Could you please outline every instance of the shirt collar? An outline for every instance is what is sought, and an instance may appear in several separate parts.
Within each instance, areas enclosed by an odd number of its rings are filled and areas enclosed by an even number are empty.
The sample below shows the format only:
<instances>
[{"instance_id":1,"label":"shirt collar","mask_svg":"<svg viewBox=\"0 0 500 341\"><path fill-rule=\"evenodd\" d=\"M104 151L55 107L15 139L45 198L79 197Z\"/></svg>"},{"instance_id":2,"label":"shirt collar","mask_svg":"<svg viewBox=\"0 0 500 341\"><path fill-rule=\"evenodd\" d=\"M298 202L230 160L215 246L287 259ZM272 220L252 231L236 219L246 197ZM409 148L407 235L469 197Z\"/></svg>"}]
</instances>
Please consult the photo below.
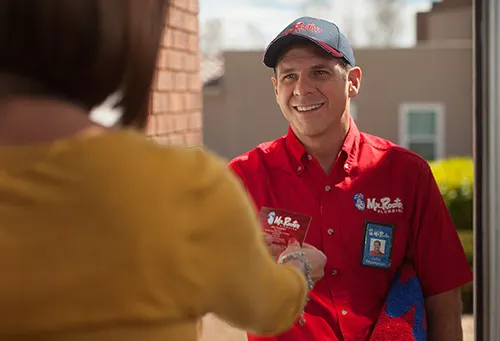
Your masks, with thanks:
<instances>
[{"instance_id":1,"label":"shirt collar","mask_svg":"<svg viewBox=\"0 0 500 341\"><path fill-rule=\"evenodd\" d=\"M348 173L357 166L357 160L360 144L360 133L358 128L351 116L350 121L350 127L345 139L339 156L337 162L343 162L343 169ZM308 153L302 144L295 135L290 126L289 126L286 138L285 145L288 153L291 158L296 169L303 170L304 158L309 158Z\"/></svg>"}]
</instances>

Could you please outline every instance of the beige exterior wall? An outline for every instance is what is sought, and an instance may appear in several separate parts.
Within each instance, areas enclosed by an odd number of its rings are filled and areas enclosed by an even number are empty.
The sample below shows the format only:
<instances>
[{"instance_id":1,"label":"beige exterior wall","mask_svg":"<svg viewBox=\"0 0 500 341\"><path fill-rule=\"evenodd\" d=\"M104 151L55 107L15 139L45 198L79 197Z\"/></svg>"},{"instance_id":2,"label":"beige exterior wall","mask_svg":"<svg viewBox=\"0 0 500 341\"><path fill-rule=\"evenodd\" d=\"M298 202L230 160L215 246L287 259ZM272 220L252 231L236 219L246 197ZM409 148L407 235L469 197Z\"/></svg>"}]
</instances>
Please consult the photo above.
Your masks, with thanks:
<instances>
[{"instance_id":1,"label":"beige exterior wall","mask_svg":"<svg viewBox=\"0 0 500 341\"><path fill-rule=\"evenodd\" d=\"M204 144L225 157L232 157L262 141L274 138L286 130L286 122L282 117L274 99L271 80L272 73L261 64L262 51L250 52L228 52L224 54L225 72L220 86L212 89L205 88L203 94L204 118Z\"/></svg>"},{"instance_id":2,"label":"beige exterior wall","mask_svg":"<svg viewBox=\"0 0 500 341\"><path fill-rule=\"evenodd\" d=\"M457 7L418 14L417 19L418 24L417 37L419 43L424 43L424 41L429 43L436 42L440 43L445 40L468 40L472 39L473 17L472 6L457 6Z\"/></svg>"},{"instance_id":3,"label":"beige exterior wall","mask_svg":"<svg viewBox=\"0 0 500 341\"><path fill-rule=\"evenodd\" d=\"M394 50L360 50L356 52L357 60L364 73L360 95L355 100L357 110L358 124L362 130L384 137L396 143L401 143L400 125L401 121L399 114L402 104L434 104L441 105L444 110L443 139L444 157L455 156L472 156L473 79L472 60L472 42L461 46L438 48L418 48Z\"/></svg>"},{"instance_id":4,"label":"beige exterior wall","mask_svg":"<svg viewBox=\"0 0 500 341\"><path fill-rule=\"evenodd\" d=\"M198 0L173 0L169 16L170 18L158 60L157 73L152 92L151 117L146 134L161 143L168 144L180 144L190 146L196 146L202 144L202 111L199 51L198 17L199 5Z\"/></svg>"},{"instance_id":5,"label":"beige exterior wall","mask_svg":"<svg viewBox=\"0 0 500 341\"><path fill-rule=\"evenodd\" d=\"M362 130L388 139L396 143L400 143L400 106L408 103L431 104L435 103L444 107L443 156L472 155L472 86L472 41L459 44L450 44L442 48L421 47L405 49L371 49L355 51L357 61L364 72L360 94L354 102L356 107L358 124ZM205 88L203 96L204 106L204 142L209 147L227 158L231 158L252 148L262 141L274 139L287 132L287 123L282 116L275 100L270 79L272 73L261 64L261 51L253 52L228 52L224 55L225 63L225 72L219 87L213 88Z\"/></svg>"}]
</instances>

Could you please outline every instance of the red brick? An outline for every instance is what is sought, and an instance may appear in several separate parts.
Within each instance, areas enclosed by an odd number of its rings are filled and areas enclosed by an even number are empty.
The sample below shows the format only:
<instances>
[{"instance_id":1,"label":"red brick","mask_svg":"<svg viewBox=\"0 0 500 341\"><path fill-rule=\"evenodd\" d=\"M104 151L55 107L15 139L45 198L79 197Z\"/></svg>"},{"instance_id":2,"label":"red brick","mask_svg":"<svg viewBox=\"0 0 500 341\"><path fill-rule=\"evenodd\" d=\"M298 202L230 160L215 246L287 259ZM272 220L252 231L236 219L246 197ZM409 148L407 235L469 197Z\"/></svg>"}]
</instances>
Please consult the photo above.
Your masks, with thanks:
<instances>
[{"instance_id":1,"label":"red brick","mask_svg":"<svg viewBox=\"0 0 500 341\"><path fill-rule=\"evenodd\" d=\"M168 112L168 111L170 107L169 101L170 99L167 93L163 92L155 92L152 97L152 112L153 114L162 113Z\"/></svg>"},{"instance_id":2,"label":"red brick","mask_svg":"<svg viewBox=\"0 0 500 341\"><path fill-rule=\"evenodd\" d=\"M188 0L188 9L191 13L198 14L199 12L199 1L197 0Z\"/></svg>"},{"instance_id":3,"label":"red brick","mask_svg":"<svg viewBox=\"0 0 500 341\"><path fill-rule=\"evenodd\" d=\"M186 110L197 110L202 109L202 101L201 97L199 93L187 93L186 96L185 106Z\"/></svg>"},{"instance_id":4,"label":"red brick","mask_svg":"<svg viewBox=\"0 0 500 341\"><path fill-rule=\"evenodd\" d=\"M186 0L171 0L171 6L175 7L179 9L185 9L187 5Z\"/></svg>"},{"instance_id":5,"label":"red brick","mask_svg":"<svg viewBox=\"0 0 500 341\"><path fill-rule=\"evenodd\" d=\"M168 96L168 111L173 113L178 112L184 110L185 106L184 105L184 97L182 93L170 93Z\"/></svg>"},{"instance_id":6,"label":"red brick","mask_svg":"<svg viewBox=\"0 0 500 341\"><path fill-rule=\"evenodd\" d=\"M194 133L189 133L185 134L185 142L187 146L192 147L201 146L202 144L202 136L201 132L192 132Z\"/></svg>"},{"instance_id":7,"label":"red brick","mask_svg":"<svg viewBox=\"0 0 500 341\"><path fill-rule=\"evenodd\" d=\"M156 115L150 115L148 119L147 125L146 128L146 135L149 136L156 135L156 126L157 128L156 119Z\"/></svg>"},{"instance_id":8,"label":"red brick","mask_svg":"<svg viewBox=\"0 0 500 341\"><path fill-rule=\"evenodd\" d=\"M183 62L184 54L181 52L173 50L171 50L166 52L167 56L166 64L168 69L175 70L183 70Z\"/></svg>"},{"instance_id":9,"label":"red brick","mask_svg":"<svg viewBox=\"0 0 500 341\"><path fill-rule=\"evenodd\" d=\"M157 68L160 69L167 69L168 67L168 50L165 48L161 48L158 53L157 64Z\"/></svg>"},{"instance_id":10,"label":"red brick","mask_svg":"<svg viewBox=\"0 0 500 341\"><path fill-rule=\"evenodd\" d=\"M156 118L157 125L156 134L159 135L170 134L176 131L176 117L167 113L165 114L160 114L156 115L157 120Z\"/></svg>"},{"instance_id":11,"label":"red brick","mask_svg":"<svg viewBox=\"0 0 500 341\"><path fill-rule=\"evenodd\" d=\"M181 113L174 116L176 121L176 132L179 133L185 132L189 130L189 119L190 117L184 113Z\"/></svg>"},{"instance_id":12,"label":"red brick","mask_svg":"<svg viewBox=\"0 0 500 341\"><path fill-rule=\"evenodd\" d=\"M188 84L188 75L184 72L178 72L174 74L173 75L175 80L174 85L175 83L175 90L178 91L183 91L187 90Z\"/></svg>"},{"instance_id":13,"label":"red brick","mask_svg":"<svg viewBox=\"0 0 500 341\"><path fill-rule=\"evenodd\" d=\"M188 40L188 45L187 47L189 51L194 52L198 51L199 49L199 42L198 35L196 34L190 34Z\"/></svg>"},{"instance_id":14,"label":"red brick","mask_svg":"<svg viewBox=\"0 0 500 341\"><path fill-rule=\"evenodd\" d=\"M201 79L199 75L200 74L190 74L188 77L188 90L193 91L201 91Z\"/></svg>"},{"instance_id":15,"label":"red brick","mask_svg":"<svg viewBox=\"0 0 500 341\"><path fill-rule=\"evenodd\" d=\"M152 139L154 141L157 143L164 145L170 144L169 143L169 136L167 135L164 135L160 136L153 136Z\"/></svg>"},{"instance_id":16,"label":"red brick","mask_svg":"<svg viewBox=\"0 0 500 341\"><path fill-rule=\"evenodd\" d=\"M190 72L194 72L199 70L200 68L200 62L199 55L197 54L190 54L184 56L184 70Z\"/></svg>"},{"instance_id":17,"label":"red brick","mask_svg":"<svg viewBox=\"0 0 500 341\"><path fill-rule=\"evenodd\" d=\"M199 23L198 18L196 14L187 14L185 18L185 22L184 22L186 30L193 33L197 33L199 31L198 26L199 28Z\"/></svg>"},{"instance_id":18,"label":"red brick","mask_svg":"<svg viewBox=\"0 0 500 341\"><path fill-rule=\"evenodd\" d=\"M175 74L170 71L160 70L158 70L156 74L157 74L157 90L162 91L167 91L172 90L175 88L175 84L174 79Z\"/></svg>"},{"instance_id":19,"label":"red brick","mask_svg":"<svg viewBox=\"0 0 500 341\"><path fill-rule=\"evenodd\" d=\"M202 128L202 116L201 112L196 112L196 113L188 115L188 119L189 125L188 123L189 129L189 130L194 131L200 131Z\"/></svg>"},{"instance_id":20,"label":"red brick","mask_svg":"<svg viewBox=\"0 0 500 341\"><path fill-rule=\"evenodd\" d=\"M177 134L170 134L168 137L168 142L169 144L178 145L184 145L185 143L185 135L176 133Z\"/></svg>"},{"instance_id":21,"label":"red brick","mask_svg":"<svg viewBox=\"0 0 500 341\"><path fill-rule=\"evenodd\" d=\"M174 47L177 49L183 50L187 50L188 49L189 39L189 33L182 31L178 30L174 30Z\"/></svg>"},{"instance_id":22,"label":"red brick","mask_svg":"<svg viewBox=\"0 0 500 341\"><path fill-rule=\"evenodd\" d=\"M167 28L165 31L164 38L163 36L162 46L165 47L173 47L174 45L174 32L171 28Z\"/></svg>"},{"instance_id":23,"label":"red brick","mask_svg":"<svg viewBox=\"0 0 500 341\"><path fill-rule=\"evenodd\" d=\"M170 11L170 16L169 27L179 29L185 29L186 13L179 9L175 7L172 7Z\"/></svg>"},{"instance_id":24,"label":"red brick","mask_svg":"<svg viewBox=\"0 0 500 341\"><path fill-rule=\"evenodd\" d=\"M168 28L176 27L177 26L180 19L178 14L179 10L175 5L175 1L173 0L171 0L171 4L169 9L168 22L167 24Z\"/></svg>"}]
</instances>

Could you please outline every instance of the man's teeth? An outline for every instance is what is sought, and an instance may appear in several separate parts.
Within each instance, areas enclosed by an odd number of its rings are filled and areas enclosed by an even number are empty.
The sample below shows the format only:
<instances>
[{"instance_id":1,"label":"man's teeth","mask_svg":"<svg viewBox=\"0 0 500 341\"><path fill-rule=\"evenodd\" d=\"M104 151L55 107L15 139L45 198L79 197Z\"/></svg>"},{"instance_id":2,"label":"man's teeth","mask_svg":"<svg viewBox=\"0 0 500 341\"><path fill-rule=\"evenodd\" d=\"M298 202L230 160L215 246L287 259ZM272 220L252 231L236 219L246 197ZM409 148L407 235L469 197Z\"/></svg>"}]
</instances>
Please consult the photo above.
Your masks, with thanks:
<instances>
[{"instance_id":1,"label":"man's teeth","mask_svg":"<svg viewBox=\"0 0 500 341\"><path fill-rule=\"evenodd\" d=\"M314 110L319 108L323 105L321 104L314 104L316 105L306 106L298 106L296 107L298 111L302 111L301 112Z\"/></svg>"}]
</instances>

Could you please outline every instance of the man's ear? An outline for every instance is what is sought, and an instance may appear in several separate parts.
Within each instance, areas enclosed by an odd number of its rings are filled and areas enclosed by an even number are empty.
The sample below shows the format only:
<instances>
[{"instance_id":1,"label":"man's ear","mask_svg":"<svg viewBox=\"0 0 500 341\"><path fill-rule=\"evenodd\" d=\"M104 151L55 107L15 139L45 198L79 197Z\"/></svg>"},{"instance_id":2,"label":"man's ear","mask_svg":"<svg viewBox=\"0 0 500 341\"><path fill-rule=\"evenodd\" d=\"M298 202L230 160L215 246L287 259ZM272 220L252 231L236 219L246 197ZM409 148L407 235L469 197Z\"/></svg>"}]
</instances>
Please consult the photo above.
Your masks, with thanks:
<instances>
[{"instance_id":1,"label":"man's ear","mask_svg":"<svg viewBox=\"0 0 500 341\"><path fill-rule=\"evenodd\" d=\"M358 67L354 67L349 70L349 71L347 79L348 81L348 90L349 98L353 98L357 96L359 92L361 83L362 76L362 72L360 68Z\"/></svg>"},{"instance_id":2,"label":"man's ear","mask_svg":"<svg viewBox=\"0 0 500 341\"><path fill-rule=\"evenodd\" d=\"M278 82L276 78L276 76L272 76L271 79L272 83L274 88L275 96L278 96Z\"/></svg>"}]
</instances>

